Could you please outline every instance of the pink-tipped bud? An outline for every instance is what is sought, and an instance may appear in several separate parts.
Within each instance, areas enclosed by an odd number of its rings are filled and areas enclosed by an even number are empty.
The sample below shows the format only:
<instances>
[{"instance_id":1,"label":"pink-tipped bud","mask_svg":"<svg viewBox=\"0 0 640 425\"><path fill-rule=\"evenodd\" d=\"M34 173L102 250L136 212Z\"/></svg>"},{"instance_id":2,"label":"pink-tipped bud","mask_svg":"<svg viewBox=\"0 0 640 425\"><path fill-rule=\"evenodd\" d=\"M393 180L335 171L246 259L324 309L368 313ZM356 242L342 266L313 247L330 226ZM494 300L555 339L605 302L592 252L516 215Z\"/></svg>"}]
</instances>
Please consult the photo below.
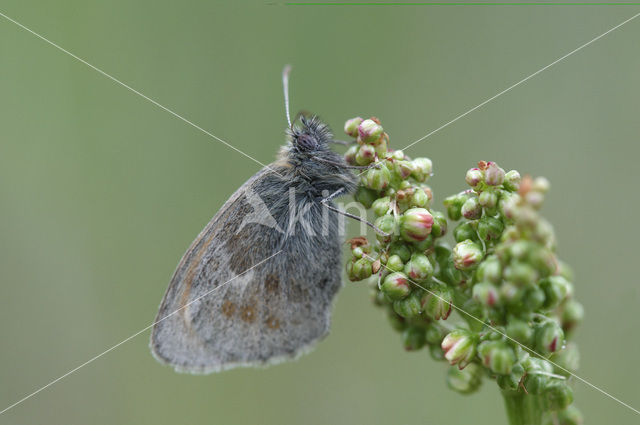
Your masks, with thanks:
<instances>
[{"instance_id":1,"label":"pink-tipped bud","mask_svg":"<svg viewBox=\"0 0 640 425\"><path fill-rule=\"evenodd\" d=\"M459 243L454 247L452 252L455 268L459 270L469 270L475 268L482 260L484 256L482 248L477 244L470 240L466 240Z\"/></svg>"},{"instance_id":2,"label":"pink-tipped bud","mask_svg":"<svg viewBox=\"0 0 640 425\"><path fill-rule=\"evenodd\" d=\"M368 165L374 161L375 157L375 150L373 146L369 145L362 145L359 149L355 156L355 162L359 165L363 166Z\"/></svg>"},{"instance_id":3,"label":"pink-tipped bud","mask_svg":"<svg viewBox=\"0 0 640 425\"><path fill-rule=\"evenodd\" d=\"M407 210L401 218L400 225L400 233L404 240L411 242L420 242L425 240L430 235L433 223L433 217L429 212L429 211L423 208L412 208Z\"/></svg>"},{"instance_id":4,"label":"pink-tipped bud","mask_svg":"<svg viewBox=\"0 0 640 425\"><path fill-rule=\"evenodd\" d=\"M472 187L476 187L479 183L483 181L484 177L484 175L483 171L478 168L472 168L467 171L465 178L465 181Z\"/></svg>"},{"instance_id":5,"label":"pink-tipped bud","mask_svg":"<svg viewBox=\"0 0 640 425\"><path fill-rule=\"evenodd\" d=\"M441 343L441 347L444 352L444 357L453 365L458 364L459 369L462 369L472 360L476 353L476 342L474 336L469 331L462 329L456 329L447 335Z\"/></svg>"},{"instance_id":6,"label":"pink-tipped bud","mask_svg":"<svg viewBox=\"0 0 640 425\"><path fill-rule=\"evenodd\" d=\"M494 162L488 162L485 171L485 181L488 185L493 186L498 186L502 184L504 180L505 175L505 171L501 168Z\"/></svg>"},{"instance_id":7,"label":"pink-tipped bud","mask_svg":"<svg viewBox=\"0 0 640 425\"><path fill-rule=\"evenodd\" d=\"M362 121L358 127L358 132L360 140L366 143L374 143L378 142L383 133L383 127L370 118L366 120Z\"/></svg>"},{"instance_id":8,"label":"pink-tipped bud","mask_svg":"<svg viewBox=\"0 0 640 425\"><path fill-rule=\"evenodd\" d=\"M345 133L350 136L355 138L358 137L358 129L359 125L364 121L361 117L357 117L348 120L345 122L344 129Z\"/></svg>"}]
</instances>

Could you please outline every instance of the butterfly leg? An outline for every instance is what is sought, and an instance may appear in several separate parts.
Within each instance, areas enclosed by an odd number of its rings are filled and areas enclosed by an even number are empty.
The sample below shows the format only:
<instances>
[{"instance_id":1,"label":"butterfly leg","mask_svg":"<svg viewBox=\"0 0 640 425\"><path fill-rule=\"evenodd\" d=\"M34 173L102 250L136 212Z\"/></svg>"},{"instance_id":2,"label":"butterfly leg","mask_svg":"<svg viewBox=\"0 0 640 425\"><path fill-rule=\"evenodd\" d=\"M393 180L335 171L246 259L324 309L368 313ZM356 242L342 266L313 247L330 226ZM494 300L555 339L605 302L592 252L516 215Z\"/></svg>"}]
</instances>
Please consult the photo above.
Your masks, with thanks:
<instances>
[{"instance_id":1,"label":"butterfly leg","mask_svg":"<svg viewBox=\"0 0 640 425\"><path fill-rule=\"evenodd\" d=\"M356 220L365 224L372 228L375 232L382 236L390 238L391 234L385 232L380 229L372 223L365 219L356 215L349 213L329 204L330 200L334 198L340 194L344 189L340 189L335 192L327 197L321 200L321 204L328 208L328 209L337 213Z\"/></svg>"},{"instance_id":2,"label":"butterfly leg","mask_svg":"<svg viewBox=\"0 0 640 425\"><path fill-rule=\"evenodd\" d=\"M323 159L317 158L314 159L319 162L320 162L337 167L341 168L361 170L367 170L371 168L377 168L381 167L381 163L379 162L374 163L364 166L351 165L342 163L339 163Z\"/></svg>"},{"instance_id":3,"label":"butterfly leg","mask_svg":"<svg viewBox=\"0 0 640 425\"><path fill-rule=\"evenodd\" d=\"M336 140L335 139L328 142L345 146L350 146L357 143L357 141L353 140L354 141L350 141Z\"/></svg>"}]
</instances>

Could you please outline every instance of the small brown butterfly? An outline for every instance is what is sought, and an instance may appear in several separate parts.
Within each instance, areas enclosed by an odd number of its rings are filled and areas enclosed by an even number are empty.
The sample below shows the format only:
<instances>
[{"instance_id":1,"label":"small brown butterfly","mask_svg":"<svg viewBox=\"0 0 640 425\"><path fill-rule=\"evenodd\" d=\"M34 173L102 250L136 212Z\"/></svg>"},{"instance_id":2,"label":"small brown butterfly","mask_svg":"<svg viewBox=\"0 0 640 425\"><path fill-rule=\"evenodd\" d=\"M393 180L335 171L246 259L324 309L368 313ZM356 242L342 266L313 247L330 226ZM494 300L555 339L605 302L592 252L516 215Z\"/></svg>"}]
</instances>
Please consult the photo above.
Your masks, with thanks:
<instances>
[{"instance_id":1,"label":"small brown butterfly","mask_svg":"<svg viewBox=\"0 0 640 425\"><path fill-rule=\"evenodd\" d=\"M241 366L262 366L291 359L308 350L329 332L332 302L341 285L341 248L339 211L326 195L347 194L355 190L357 180L342 156L329 148L330 143L337 143L327 126L315 117L301 117L299 126L292 125L289 117L288 86L288 67L283 74L286 112L289 125L286 145L282 147L277 160L261 170L240 187L222 207L191 245L178 265L161 304L151 336L151 350L157 359L172 366L178 371L196 373L210 373Z\"/></svg>"}]
</instances>

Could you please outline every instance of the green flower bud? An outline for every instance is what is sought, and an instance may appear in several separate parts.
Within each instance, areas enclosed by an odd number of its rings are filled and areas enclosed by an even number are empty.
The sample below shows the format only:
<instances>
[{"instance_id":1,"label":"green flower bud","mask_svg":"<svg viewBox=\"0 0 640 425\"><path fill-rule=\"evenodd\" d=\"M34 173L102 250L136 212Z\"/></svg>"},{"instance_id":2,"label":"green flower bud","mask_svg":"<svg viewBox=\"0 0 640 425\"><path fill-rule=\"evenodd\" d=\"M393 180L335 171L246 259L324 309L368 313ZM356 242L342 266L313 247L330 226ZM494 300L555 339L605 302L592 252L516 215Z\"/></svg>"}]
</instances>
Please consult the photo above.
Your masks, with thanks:
<instances>
[{"instance_id":1,"label":"green flower bud","mask_svg":"<svg viewBox=\"0 0 640 425\"><path fill-rule=\"evenodd\" d=\"M392 152L391 153L391 158L393 158L395 160L404 160L405 158L404 152L401 150L399 149Z\"/></svg>"},{"instance_id":2,"label":"green flower bud","mask_svg":"<svg viewBox=\"0 0 640 425\"><path fill-rule=\"evenodd\" d=\"M526 289L522 300L523 302L523 307L528 311L536 311L540 309L544 305L545 301L545 294L543 290L538 287L534 286Z\"/></svg>"},{"instance_id":3,"label":"green flower bud","mask_svg":"<svg viewBox=\"0 0 640 425\"><path fill-rule=\"evenodd\" d=\"M400 234L406 241L413 242L419 242L425 240L430 234L433 222L433 218L429 211L423 208L413 208L406 211L400 219Z\"/></svg>"},{"instance_id":4,"label":"green flower bud","mask_svg":"<svg viewBox=\"0 0 640 425\"><path fill-rule=\"evenodd\" d=\"M365 257L358 260L354 262L352 270L352 274L356 279L354 280L362 280L367 278L372 275L372 264L369 258Z\"/></svg>"},{"instance_id":5,"label":"green flower bud","mask_svg":"<svg viewBox=\"0 0 640 425\"><path fill-rule=\"evenodd\" d=\"M387 261L386 266L391 272L396 272L403 271L404 269L404 264L400 256L394 254L389 257Z\"/></svg>"},{"instance_id":6,"label":"green flower bud","mask_svg":"<svg viewBox=\"0 0 640 425\"><path fill-rule=\"evenodd\" d=\"M503 185L504 189L509 191L514 192L518 191L520 185L521 177L518 171L514 170L510 170L510 171L506 173L504 178Z\"/></svg>"},{"instance_id":7,"label":"green flower bud","mask_svg":"<svg viewBox=\"0 0 640 425\"><path fill-rule=\"evenodd\" d=\"M385 167L383 166L378 168L371 168L367 170L362 179L363 183L369 188L373 190L379 191L385 189L389 185L391 178L391 172Z\"/></svg>"},{"instance_id":8,"label":"green flower bud","mask_svg":"<svg viewBox=\"0 0 640 425\"><path fill-rule=\"evenodd\" d=\"M404 160L399 160L394 162L394 170L400 177L403 180L407 178L412 174L413 170L412 164L408 161Z\"/></svg>"},{"instance_id":9,"label":"green flower bud","mask_svg":"<svg viewBox=\"0 0 640 425\"><path fill-rule=\"evenodd\" d=\"M390 255L398 255L404 263L410 260L411 254L411 250L407 244L400 242L393 242L390 246L388 251Z\"/></svg>"},{"instance_id":10,"label":"green flower bud","mask_svg":"<svg viewBox=\"0 0 640 425\"><path fill-rule=\"evenodd\" d=\"M344 156L345 157L345 161L349 164L354 165L356 164L355 158L359 149L359 145L355 145L348 148Z\"/></svg>"},{"instance_id":11,"label":"green flower bud","mask_svg":"<svg viewBox=\"0 0 640 425\"><path fill-rule=\"evenodd\" d=\"M477 197L468 198L461 208L461 213L466 219L472 220L480 218L482 214L482 208L479 203Z\"/></svg>"},{"instance_id":12,"label":"green flower bud","mask_svg":"<svg viewBox=\"0 0 640 425\"><path fill-rule=\"evenodd\" d=\"M529 255L529 262L539 273L542 277L546 277L553 273L557 269L555 255L549 250L545 248L539 248L531 251Z\"/></svg>"},{"instance_id":13,"label":"green flower bud","mask_svg":"<svg viewBox=\"0 0 640 425\"><path fill-rule=\"evenodd\" d=\"M470 222L460 222L454 230L454 237L457 242L461 242L467 240L478 240L478 236L473 226Z\"/></svg>"},{"instance_id":14,"label":"green flower bud","mask_svg":"<svg viewBox=\"0 0 640 425\"><path fill-rule=\"evenodd\" d=\"M548 375L553 373L553 366L548 361L535 357L529 357L522 363L527 373L524 380L523 384L529 394L538 395L542 393L547 385L553 378Z\"/></svg>"},{"instance_id":15,"label":"green flower bud","mask_svg":"<svg viewBox=\"0 0 640 425\"><path fill-rule=\"evenodd\" d=\"M521 381L525 373L524 369L521 364L515 364L512 369L511 373L505 375L501 375L497 376L497 382L501 389L506 390L516 391L519 389Z\"/></svg>"},{"instance_id":16,"label":"green flower bud","mask_svg":"<svg viewBox=\"0 0 640 425\"><path fill-rule=\"evenodd\" d=\"M556 242L554 230L552 225L546 220L544 218L538 217L535 227L534 232L535 237L539 240L544 244L546 248L553 250L555 247Z\"/></svg>"},{"instance_id":17,"label":"green flower bud","mask_svg":"<svg viewBox=\"0 0 640 425\"><path fill-rule=\"evenodd\" d=\"M368 251L368 249L366 253L363 246L355 246L352 250L352 256L356 259L362 258Z\"/></svg>"},{"instance_id":18,"label":"green flower bud","mask_svg":"<svg viewBox=\"0 0 640 425\"><path fill-rule=\"evenodd\" d=\"M358 165L365 166L370 164L374 161L375 157L375 150L373 146L365 144L360 146L360 148L356 154L355 160Z\"/></svg>"},{"instance_id":19,"label":"green flower bud","mask_svg":"<svg viewBox=\"0 0 640 425\"><path fill-rule=\"evenodd\" d=\"M524 294L523 290L511 282L505 281L499 288L501 297L506 305L507 304L514 306L520 302Z\"/></svg>"},{"instance_id":20,"label":"green flower bud","mask_svg":"<svg viewBox=\"0 0 640 425\"><path fill-rule=\"evenodd\" d=\"M520 201L520 196L516 193L503 192L498 202L498 209L501 215L509 219L514 219L516 214L518 210L518 205Z\"/></svg>"},{"instance_id":21,"label":"green flower bud","mask_svg":"<svg viewBox=\"0 0 640 425\"><path fill-rule=\"evenodd\" d=\"M556 352L563 348L564 344L564 334L561 327L554 321L550 320L538 325L535 331L536 349L541 354L548 354Z\"/></svg>"},{"instance_id":22,"label":"green flower bud","mask_svg":"<svg viewBox=\"0 0 640 425\"><path fill-rule=\"evenodd\" d=\"M375 147L375 151L378 156L378 158L385 158L387 155L388 151L388 147L387 140L385 137L381 137L378 142L374 147Z\"/></svg>"},{"instance_id":23,"label":"green flower bud","mask_svg":"<svg viewBox=\"0 0 640 425\"><path fill-rule=\"evenodd\" d=\"M571 291L571 285L563 276L550 276L550 277L540 280L539 285L545 294L545 302L543 307L548 310L553 309L563 301Z\"/></svg>"},{"instance_id":24,"label":"green flower bud","mask_svg":"<svg viewBox=\"0 0 640 425\"><path fill-rule=\"evenodd\" d=\"M487 167L484 171L485 175L485 182L490 186L499 186L504 182L505 173L503 169L498 166L495 162L488 162Z\"/></svg>"},{"instance_id":25,"label":"green flower bud","mask_svg":"<svg viewBox=\"0 0 640 425\"><path fill-rule=\"evenodd\" d=\"M456 329L448 334L441 343L441 347L444 352L444 356L451 365L458 365L459 369L463 369L468 364L469 364L476 354L476 347L477 341L476 336L469 331L462 329Z\"/></svg>"},{"instance_id":26,"label":"green flower bud","mask_svg":"<svg viewBox=\"0 0 640 425\"><path fill-rule=\"evenodd\" d=\"M478 197L478 201L481 206L486 209L492 209L496 207L498 202L498 195L494 191L486 190L481 193Z\"/></svg>"},{"instance_id":27,"label":"green flower bud","mask_svg":"<svg viewBox=\"0 0 640 425\"><path fill-rule=\"evenodd\" d=\"M466 240L459 243L453 248L452 254L455 267L459 270L470 270L474 268L482 261L484 254L482 248L477 244L470 240Z\"/></svg>"},{"instance_id":28,"label":"green flower bud","mask_svg":"<svg viewBox=\"0 0 640 425\"><path fill-rule=\"evenodd\" d=\"M502 221L492 217L485 216L481 218L478 222L478 233L481 238L486 241L498 240L500 237L504 228Z\"/></svg>"},{"instance_id":29,"label":"green flower bud","mask_svg":"<svg viewBox=\"0 0 640 425\"><path fill-rule=\"evenodd\" d=\"M355 260L354 259L350 259L346 264L346 272L347 276L350 281L356 281L358 280L357 276L353 273L353 266L355 262Z\"/></svg>"},{"instance_id":30,"label":"green flower bud","mask_svg":"<svg viewBox=\"0 0 640 425\"><path fill-rule=\"evenodd\" d=\"M579 367L580 359L580 354L577 345L573 343L567 343L566 347L553 355L552 360L557 365L561 368L556 368L555 372L561 375L570 376L570 375L567 371L573 373L577 371Z\"/></svg>"},{"instance_id":31,"label":"green flower bud","mask_svg":"<svg viewBox=\"0 0 640 425\"><path fill-rule=\"evenodd\" d=\"M502 276L502 267L498 258L492 255L488 257L479 265L477 270L476 275L478 281L484 281L491 282L495 284L500 283Z\"/></svg>"},{"instance_id":32,"label":"green flower bud","mask_svg":"<svg viewBox=\"0 0 640 425\"><path fill-rule=\"evenodd\" d=\"M354 196L355 200L360 203L366 208L370 208L375 200L378 198L377 192L362 186L359 186Z\"/></svg>"},{"instance_id":33,"label":"green flower bud","mask_svg":"<svg viewBox=\"0 0 640 425\"><path fill-rule=\"evenodd\" d=\"M521 287L533 284L537 279L537 272L529 264L517 261L513 261L509 266L504 269L504 278L509 281Z\"/></svg>"},{"instance_id":34,"label":"green flower bud","mask_svg":"<svg viewBox=\"0 0 640 425\"><path fill-rule=\"evenodd\" d=\"M450 289L443 285L435 288L429 292L423 294L421 301L422 308L426 316L434 320L446 320L449 316L452 310L453 295Z\"/></svg>"},{"instance_id":35,"label":"green flower bud","mask_svg":"<svg viewBox=\"0 0 640 425\"><path fill-rule=\"evenodd\" d=\"M418 317L421 311L421 303L420 296L415 290L407 297L403 299L394 301L393 304L393 308L396 313L402 317L409 319Z\"/></svg>"},{"instance_id":36,"label":"green flower bud","mask_svg":"<svg viewBox=\"0 0 640 425\"><path fill-rule=\"evenodd\" d=\"M545 193L549 191L550 185L549 181L544 177L539 177L535 178L532 184L531 190L536 192Z\"/></svg>"},{"instance_id":37,"label":"green flower bud","mask_svg":"<svg viewBox=\"0 0 640 425\"><path fill-rule=\"evenodd\" d=\"M472 298L465 300L460 307L460 310L464 311L468 314L461 314L461 316L467 318L472 319L468 321L472 330L479 332L483 326L480 321L488 319L486 309L479 302ZM481 320L479 321L471 318L474 317Z\"/></svg>"},{"instance_id":38,"label":"green flower bud","mask_svg":"<svg viewBox=\"0 0 640 425\"><path fill-rule=\"evenodd\" d=\"M422 188L418 188L414 192L411 197L410 204L411 207L425 208L429 206L430 199L429 195Z\"/></svg>"},{"instance_id":39,"label":"green flower bud","mask_svg":"<svg viewBox=\"0 0 640 425\"><path fill-rule=\"evenodd\" d=\"M450 257L451 253L451 249L445 243L440 243L435 247L434 251L437 263L440 264L441 268L444 268L444 265L446 265ZM435 214L434 217L435 219Z\"/></svg>"},{"instance_id":40,"label":"green flower bud","mask_svg":"<svg viewBox=\"0 0 640 425\"><path fill-rule=\"evenodd\" d=\"M432 161L428 158L415 158L411 163L413 171L412 176L419 182L423 182L427 180L432 174L433 168Z\"/></svg>"},{"instance_id":41,"label":"green flower bud","mask_svg":"<svg viewBox=\"0 0 640 425\"><path fill-rule=\"evenodd\" d=\"M463 192L463 193L455 195L448 197L444 200L444 204L447 209L447 213L450 219L458 221L462 216L461 208L468 198L469 200L469 195Z\"/></svg>"},{"instance_id":42,"label":"green flower bud","mask_svg":"<svg viewBox=\"0 0 640 425\"><path fill-rule=\"evenodd\" d=\"M407 322L404 318L400 316L391 308L389 308L387 316L390 324L393 329L397 331L403 331L408 327Z\"/></svg>"},{"instance_id":43,"label":"green flower bud","mask_svg":"<svg viewBox=\"0 0 640 425\"><path fill-rule=\"evenodd\" d=\"M506 335L524 345L530 345L533 339L534 333L534 329L527 322L513 318L509 318L507 322L506 331Z\"/></svg>"},{"instance_id":44,"label":"green flower bud","mask_svg":"<svg viewBox=\"0 0 640 425\"><path fill-rule=\"evenodd\" d=\"M499 301L499 294L498 289L492 283L488 282L481 282L474 285L472 291L472 297L485 306L490 308L495 306Z\"/></svg>"},{"instance_id":45,"label":"green flower bud","mask_svg":"<svg viewBox=\"0 0 640 425\"><path fill-rule=\"evenodd\" d=\"M405 350L409 351L413 351L418 350L425 345L425 332L422 328L414 326L410 326L404 331L403 336L403 342Z\"/></svg>"},{"instance_id":46,"label":"green flower bud","mask_svg":"<svg viewBox=\"0 0 640 425\"><path fill-rule=\"evenodd\" d=\"M427 253L427 251L431 251L432 248L434 243L434 239L433 235L429 235L425 240L418 242L414 242L413 245L414 247L414 251L421 253Z\"/></svg>"},{"instance_id":47,"label":"green flower bud","mask_svg":"<svg viewBox=\"0 0 640 425\"><path fill-rule=\"evenodd\" d=\"M382 126L371 119L367 119L362 121L358 127L358 132L360 140L366 143L374 143L378 142L384 131Z\"/></svg>"},{"instance_id":48,"label":"green flower bud","mask_svg":"<svg viewBox=\"0 0 640 425\"><path fill-rule=\"evenodd\" d=\"M370 292L370 294L371 300L374 305L378 307L380 307L384 306L388 304L388 301L382 292L381 292L376 288Z\"/></svg>"},{"instance_id":49,"label":"green flower bud","mask_svg":"<svg viewBox=\"0 0 640 425\"><path fill-rule=\"evenodd\" d=\"M375 215L379 217L386 215L389 211L391 207L390 197L385 197L379 198L374 201L371 206Z\"/></svg>"},{"instance_id":50,"label":"green flower bud","mask_svg":"<svg viewBox=\"0 0 640 425\"><path fill-rule=\"evenodd\" d=\"M406 180L402 180L399 184L398 188L405 191L407 195L411 195L415 190L415 188L410 181ZM398 191L399 195L400 191Z\"/></svg>"},{"instance_id":51,"label":"green flower bud","mask_svg":"<svg viewBox=\"0 0 640 425\"><path fill-rule=\"evenodd\" d=\"M544 194L540 192L532 191L528 191L524 196L525 202L531 206L535 209L540 209L544 201Z\"/></svg>"},{"instance_id":52,"label":"green flower bud","mask_svg":"<svg viewBox=\"0 0 640 425\"><path fill-rule=\"evenodd\" d=\"M454 367L450 367L448 371L446 380L448 387L462 394L469 394L478 390L482 382L483 372L481 367L471 362L463 371Z\"/></svg>"},{"instance_id":53,"label":"green flower bud","mask_svg":"<svg viewBox=\"0 0 640 425\"><path fill-rule=\"evenodd\" d=\"M516 260L525 260L529 255L533 247L532 243L526 240L518 240L510 245L508 249L509 254L509 258Z\"/></svg>"},{"instance_id":54,"label":"green flower bud","mask_svg":"<svg viewBox=\"0 0 640 425\"><path fill-rule=\"evenodd\" d=\"M442 267L441 272L439 277L444 281L454 286L460 284L463 280L463 276L461 272L457 269L452 261L449 261Z\"/></svg>"},{"instance_id":55,"label":"green flower bud","mask_svg":"<svg viewBox=\"0 0 640 425\"><path fill-rule=\"evenodd\" d=\"M561 318L562 326L565 333L570 331L583 320L584 314L584 310L582 305L578 302L572 299L571 298L564 306Z\"/></svg>"},{"instance_id":56,"label":"green flower bud","mask_svg":"<svg viewBox=\"0 0 640 425\"><path fill-rule=\"evenodd\" d=\"M416 253L411 256L410 261L405 265L404 272L409 278L415 282L420 283L424 282L431 278L433 274L434 270L433 266L427 257L422 254Z\"/></svg>"},{"instance_id":57,"label":"green flower bud","mask_svg":"<svg viewBox=\"0 0 640 425\"><path fill-rule=\"evenodd\" d=\"M574 281L574 273L570 266L562 261L558 261L557 264L557 273L558 275L563 277L569 281Z\"/></svg>"},{"instance_id":58,"label":"green flower bud","mask_svg":"<svg viewBox=\"0 0 640 425\"><path fill-rule=\"evenodd\" d=\"M410 285L405 274L400 272L395 272L386 276L381 286L381 289L389 299L394 300L399 300L403 299L407 297L411 291Z\"/></svg>"},{"instance_id":59,"label":"green flower bud","mask_svg":"<svg viewBox=\"0 0 640 425\"><path fill-rule=\"evenodd\" d=\"M469 186L474 187L475 187L484 180L484 172L478 168L472 168L467 171L467 172L465 176L465 180Z\"/></svg>"},{"instance_id":60,"label":"green flower bud","mask_svg":"<svg viewBox=\"0 0 640 425\"><path fill-rule=\"evenodd\" d=\"M507 226L503 232L501 239L501 242L512 242L516 240L521 237L521 233L516 226L512 225ZM505 261L506 261L508 257L506 253L507 253L507 246L502 246L498 247L496 251L500 251L499 253L497 252L498 256Z\"/></svg>"},{"instance_id":61,"label":"green flower bud","mask_svg":"<svg viewBox=\"0 0 640 425\"><path fill-rule=\"evenodd\" d=\"M432 345L430 346L429 347L429 352L433 360L439 361L444 360L445 360L443 351L439 345Z\"/></svg>"},{"instance_id":62,"label":"green flower bud","mask_svg":"<svg viewBox=\"0 0 640 425\"><path fill-rule=\"evenodd\" d=\"M396 230L396 218L392 215L383 215L374 222L375 226L384 232L391 236L387 236L381 235L376 233L376 238L381 242L389 242L392 238Z\"/></svg>"},{"instance_id":63,"label":"green flower bud","mask_svg":"<svg viewBox=\"0 0 640 425\"><path fill-rule=\"evenodd\" d=\"M565 381L559 380L552 380L543 388L543 394L546 398L547 403L549 410L558 410L563 409L570 405L573 401L573 392L570 386Z\"/></svg>"},{"instance_id":64,"label":"green flower bud","mask_svg":"<svg viewBox=\"0 0 640 425\"><path fill-rule=\"evenodd\" d=\"M478 346L478 352L482 358L483 364L496 374L505 375L510 374L516 361L516 357L512 348L502 341L485 341Z\"/></svg>"},{"instance_id":65,"label":"green flower bud","mask_svg":"<svg viewBox=\"0 0 640 425\"><path fill-rule=\"evenodd\" d=\"M443 213L436 211L432 212L433 220L432 228L431 233L435 238L441 237L445 235L447 231L447 221L445 216Z\"/></svg>"},{"instance_id":66,"label":"green flower bud","mask_svg":"<svg viewBox=\"0 0 640 425\"><path fill-rule=\"evenodd\" d=\"M355 138L358 137L358 129L359 125L364 121L361 117L355 117L357 118L353 118L346 121L344 127L344 132L348 135Z\"/></svg>"},{"instance_id":67,"label":"green flower bud","mask_svg":"<svg viewBox=\"0 0 640 425\"><path fill-rule=\"evenodd\" d=\"M434 325L429 325L426 330L425 336L427 344L437 345L438 349L444 337L444 335L440 329L440 328Z\"/></svg>"},{"instance_id":68,"label":"green flower bud","mask_svg":"<svg viewBox=\"0 0 640 425\"><path fill-rule=\"evenodd\" d=\"M565 409L558 412L556 417L552 416L549 416L544 424L545 425L582 425L584 421L583 417L580 411L574 406L570 405Z\"/></svg>"}]
</instances>

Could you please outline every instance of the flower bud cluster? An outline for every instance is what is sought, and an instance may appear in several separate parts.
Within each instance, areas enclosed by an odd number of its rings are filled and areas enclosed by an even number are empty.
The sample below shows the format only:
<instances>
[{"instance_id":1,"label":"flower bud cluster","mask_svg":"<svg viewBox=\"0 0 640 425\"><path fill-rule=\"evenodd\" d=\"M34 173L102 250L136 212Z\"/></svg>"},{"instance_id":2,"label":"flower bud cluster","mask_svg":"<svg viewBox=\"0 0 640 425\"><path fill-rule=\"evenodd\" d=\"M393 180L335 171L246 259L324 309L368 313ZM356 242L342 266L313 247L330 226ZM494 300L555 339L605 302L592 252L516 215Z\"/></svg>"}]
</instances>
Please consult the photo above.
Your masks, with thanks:
<instances>
[{"instance_id":1,"label":"flower bud cluster","mask_svg":"<svg viewBox=\"0 0 640 425\"><path fill-rule=\"evenodd\" d=\"M347 263L347 275L350 280L357 281L371 277L374 302L386 310L393 328L402 333L405 349L413 351L425 347L438 359L446 359L441 346L447 330L440 324L451 315L454 293L448 285L433 279L434 274L439 267L436 252L438 241L447 233L447 222L445 214L431 209L433 192L426 183L432 172L432 161L427 158L410 158L400 150L388 149L389 138L377 118L355 118L345 122L345 133L357 140L345 155L347 162L354 165L369 166L360 176L360 185L355 196L356 200L371 209L376 218L374 224L390 236L377 235L372 241L360 236L351 240L351 258ZM456 356L463 365L466 361L459 344L449 349L450 357ZM478 379L468 379L475 389Z\"/></svg>"},{"instance_id":2,"label":"flower bud cluster","mask_svg":"<svg viewBox=\"0 0 640 425\"><path fill-rule=\"evenodd\" d=\"M470 188L444 200L449 220L459 221L452 232L456 243L451 251L452 266L460 273L457 284L452 280L447 281L457 286L455 298L462 308L476 318L461 315L471 333L470 337L479 341L476 350L478 363L484 367L488 376L495 378L504 392L516 394L523 391L540 396L549 410L565 411L572 401L572 393L566 378L577 369L578 356L577 345L567 342L584 315L582 307L573 297L574 292L571 272L555 255L556 242L552 226L538 213L550 184L545 178L521 177L516 170L505 172L497 163L484 161L467 171L465 179Z\"/></svg>"},{"instance_id":3,"label":"flower bud cluster","mask_svg":"<svg viewBox=\"0 0 640 425\"><path fill-rule=\"evenodd\" d=\"M555 411L558 417L579 417L579 412L571 405L573 394L567 380L578 367L578 347L569 340L584 314L582 307L574 298L573 277L568 267L557 258L555 251L556 242L552 227L539 213L550 184L545 178L522 177L515 169L507 172L494 162L481 162L466 173L465 180L470 188L445 199L446 216L432 209L432 191L425 183L432 172L432 162L425 158L410 159L402 152L389 149L389 138L377 119L354 118L345 124L345 132L358 141L346 154L347 162L360 165L376 164L362 174L356 199L376 215L375 225L391 236L377 236L372 242L361 236L352 240L352 257L347 264L347 275L353 281L370 278L375 304L385 309L393 328L403 333L404 347L412 351L426 348L434 359L446 361L452 365L447 376L447 385L463 394L477 390L483 379L488 377L496 380L504 394L531 394L541 398L546 409ZM453 248L444 241L448 225L447 219L457 223L451 233Z\"/></svg>"}]
</instances>

